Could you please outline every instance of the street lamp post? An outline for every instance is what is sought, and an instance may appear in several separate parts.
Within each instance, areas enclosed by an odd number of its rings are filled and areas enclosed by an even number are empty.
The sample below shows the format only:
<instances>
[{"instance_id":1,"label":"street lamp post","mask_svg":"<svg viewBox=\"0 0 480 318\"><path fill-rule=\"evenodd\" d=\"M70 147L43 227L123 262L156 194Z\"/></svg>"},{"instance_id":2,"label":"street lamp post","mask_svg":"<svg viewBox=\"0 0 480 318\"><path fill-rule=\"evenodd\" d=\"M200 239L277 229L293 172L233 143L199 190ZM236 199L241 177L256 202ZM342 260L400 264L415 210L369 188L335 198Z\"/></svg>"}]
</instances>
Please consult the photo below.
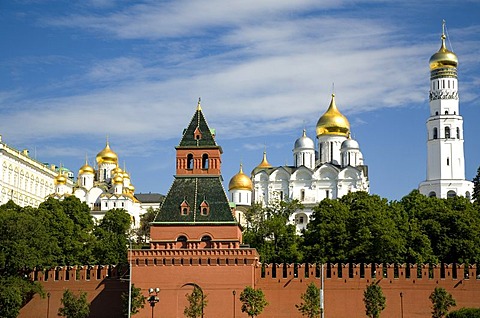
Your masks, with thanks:
<instances>
[{"instance_id":1,"label":"street lamp post","mask_svg":"<svg viewBox=\"0 0 480 318\"><path fill-rule=\"evenodd\" d=\"M50 305L50 297L51 295L49 291L47 294L47 318L49 317Z\"/></svg>"},{"instance_id":2,"label":"street lamp post","mask_svg":"<svg viewBox=\"0 0 480 318\"><path fill-rule=\"evenodd\" d=\"M158 292L159 294L160 290L157 286L157 288L150 288L149 291L149 296L147 300L149 302L152 309L152 316L150 317L154 318L154 310L155 304L159 302Z\"/></svg>"},{"instance_id":3,"label":"street lamp post","mask_svg":"<svg viewBox=\"0 0 480 318\"><path fill-rule=\"evenodd\" d=\"M401 308L401 318L405 317L403 315L403 292L400 292Z\"/></svg>"},{"instance_id":4,"label":"street lamp post","mask_svg":"<svg viewBox=\"0 0 480 318\"><path fill-rule=\"evenodd\" d=\"M132 293L131 295L132 283L132 267L131 260L132 246L132 242L130 238L129 243L128 259L129 273L129 284L128 303L128 318L132 317L131 316L131 301Z\"/></svg>"},{"instance_id":5,"label":"street lamp post","mask_svg":"<svg viewBox=\"0 0 480 318\"><path fill-rule=\"evenodd\" d=\"M236 291L234 290L232 291L233 297L233 318L237 317L236 316Z\"/></svg>"}]
</instances>

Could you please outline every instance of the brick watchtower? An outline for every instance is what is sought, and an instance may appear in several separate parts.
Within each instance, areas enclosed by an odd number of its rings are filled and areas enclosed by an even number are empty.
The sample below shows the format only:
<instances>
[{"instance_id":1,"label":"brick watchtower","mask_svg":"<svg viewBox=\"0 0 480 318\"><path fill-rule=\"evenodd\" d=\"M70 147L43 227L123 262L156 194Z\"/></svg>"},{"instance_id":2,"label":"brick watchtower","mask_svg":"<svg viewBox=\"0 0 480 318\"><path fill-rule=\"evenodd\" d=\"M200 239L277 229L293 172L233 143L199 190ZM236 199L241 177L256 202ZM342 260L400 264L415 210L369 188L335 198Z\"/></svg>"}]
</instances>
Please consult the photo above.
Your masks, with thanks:
<instances>
[{"instance_id":1,"label":"brick watchtower","mask_svg":"<svg viewBox=\"0 0 480 318\"><path fill-rule=\"evenodd\" d=\"M235 217L222 184L221 167L222 148L216 144L214 131L208 127L199 102L197 108L176 149L176 174L173 182L150 229L150 250L134 250L130 252L129 257L132 268L132 283L141 288L143 294L147 296L149 288L160 288L159 294L162 317L183 317L183 309L188 305L185 295L190 292L194 286L199 286L208 298L208 305L205 309L205 315L211 317L223 317L225 313L225 306L231 306L229 312L240 315L241 311L238 299L241 291L248 285L255 286L255 267L258 263L260 257L255 249L239 247L242 241L241 228ZM148 307L139 313L138 317L150 317ZM231 304L225 304L225 299L232 299Z\"/></svg>"},{"instance_id":2,"label":"brick watchtower","mask_svg":"<svg viewBox=\"0 0 480 318\"><path fill-rule=\"evenodd\" d=\"M215 143L215 135L208 125L202 112L199 101L197 109L192 118L189 125L184 131L180 143L176 148L176 174L172 185L164 200L159 212L151 226L151 249L186 249L223 248L239 248L242 238L241 229L231 210L222 182L222 178L220 173L222 148Z\"/></svg>"}]
</instances>

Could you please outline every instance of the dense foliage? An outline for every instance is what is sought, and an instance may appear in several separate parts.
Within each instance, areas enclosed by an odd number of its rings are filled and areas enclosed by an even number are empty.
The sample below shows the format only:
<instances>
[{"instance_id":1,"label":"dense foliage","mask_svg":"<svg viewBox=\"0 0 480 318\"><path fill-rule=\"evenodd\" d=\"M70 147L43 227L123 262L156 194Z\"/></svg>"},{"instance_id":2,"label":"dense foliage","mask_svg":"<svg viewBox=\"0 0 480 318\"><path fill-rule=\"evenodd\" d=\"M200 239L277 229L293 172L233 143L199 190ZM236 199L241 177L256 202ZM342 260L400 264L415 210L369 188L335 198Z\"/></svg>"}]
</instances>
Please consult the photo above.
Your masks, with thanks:
<instances>
[{"instance_id":1,"label":"dense foliage","mask_svg":"<svg viewBox=\"0 0 480 318\"><path fill-rule=\"evenodd\" d=\"M287 262L292 263L301 261L302 255L300 250L301 246L301 237L297 236L295 226L288 221L293 212L304 207L297 201L286 202L279 201L263 209L259 204L253 204L251 208L246 212L245 217L248 223L248 227L244 234L244 242L256 248L260 254L262 262L269 263L276 263Z\"/></svg>"},{"instance_id":2,"label":"dense foliage","mask_svg":"<svg viewBox=\"0 0 480 318\"><path fill-rule=\"evenodd\" d=\"M302 262L409 263L466 263L471 264L480 262L480 204L474 204L462 196L447 199L429 198L415 190L398 201L389 201L376 195L370 195L364 192L352 192L338 200L326 199L315 206L306 230L300 235L295 235L294 225L287 221L295 209L302 208L297 202L281 202L265 208L254 205L245 216L249 223L244 235L244 241L257 249L261 255L261 260L267 263Z\"/></svg>"},{"instance_id":3,"label":"dense foliage","mask_svg":"<svg viewBox=\"0 0 480 318\"><path fill-rule=\"evenodd\" d=\"M107 212L104 219L99 224L95 225L88 206L75 197L71 196L61 201L51 198L42 203L38 208L26 207L19 207L11 201L0 207L0 317L16 317L21 307L36 293L41 293L41 287L26 278L28 273L37 268L51 268L57 266L95 264L118 264L126 262L128 232L130 225L130 215L124 210L112 210Z\"/></svg>"},{"instance_id":4,"label":"dense foliage","mask_svg":"<svg viewBox=\"0 0 480 318\"><path fill-rule=\"evenodd\" d=\"M449 318L480 318L480 308L461 308L461 309L450 312L446 317Z\"/></svg>"}]
</instances>

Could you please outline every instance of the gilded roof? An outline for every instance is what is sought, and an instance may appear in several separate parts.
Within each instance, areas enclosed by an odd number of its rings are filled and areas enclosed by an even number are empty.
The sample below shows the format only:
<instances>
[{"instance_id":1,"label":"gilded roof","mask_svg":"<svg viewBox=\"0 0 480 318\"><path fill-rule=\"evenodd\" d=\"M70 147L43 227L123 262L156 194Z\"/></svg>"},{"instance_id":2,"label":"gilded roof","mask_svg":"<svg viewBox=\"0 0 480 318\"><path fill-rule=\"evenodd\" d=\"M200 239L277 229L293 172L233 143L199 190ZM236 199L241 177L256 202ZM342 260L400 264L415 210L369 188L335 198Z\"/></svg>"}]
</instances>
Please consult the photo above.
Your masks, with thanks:
<instances>
[{"instance_id":1,"label":"gilded roof","mask_svg":"<svg viewBox=\"0 0 480 318\"><path fill-rule=\"evenodd\" d=\"M252 191L253 189L253 185L251 179L243 172L242 165L240 165L240 169L238 173L232 177L229 183L229 190L247 190Z\"/></svg>"},{"instance_id":2,"label":"gilded roof","mask_svg":"<svg viewBox=\"0 0 480 318\"><path fill-rule=\"evenodd\" d=\"M329 107L325 113L321 116L317 123L316 130L317 137L324 134L331 135L339 135L343 136L348 137L350 133L350 125L348 120L338 109L335 102L335 96L333 93Z\"/></svg>"}]
</instances>

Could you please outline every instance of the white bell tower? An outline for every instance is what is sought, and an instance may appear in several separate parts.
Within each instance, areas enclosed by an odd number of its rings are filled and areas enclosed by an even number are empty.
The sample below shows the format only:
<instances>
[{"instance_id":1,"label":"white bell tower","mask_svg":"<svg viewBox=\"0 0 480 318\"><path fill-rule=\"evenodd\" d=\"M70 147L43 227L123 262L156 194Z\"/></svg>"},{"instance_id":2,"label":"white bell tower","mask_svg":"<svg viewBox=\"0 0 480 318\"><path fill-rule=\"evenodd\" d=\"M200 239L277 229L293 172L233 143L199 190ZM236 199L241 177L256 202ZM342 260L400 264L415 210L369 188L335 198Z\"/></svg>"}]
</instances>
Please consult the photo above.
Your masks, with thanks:
<instances>
[{"instance_id":1,"label":"white bell tower","mask_svg":"<svg viewBox=\"0 0 480 318\"><path fill-rule=\"evenodd\" d=\"M444 20L441 41L441 48L430 59L430 91L429 95L430 105L430 116L427 121L427 179L419 185L419 192L425 195L445 198L455 196L464 196L470 199L473 189L473 183L465 179L464 145L463 126L463 119L459 112L459 103L457 71L458 60L456 55L446 48L445 22Z\"/></svg>"}]
</instances>

